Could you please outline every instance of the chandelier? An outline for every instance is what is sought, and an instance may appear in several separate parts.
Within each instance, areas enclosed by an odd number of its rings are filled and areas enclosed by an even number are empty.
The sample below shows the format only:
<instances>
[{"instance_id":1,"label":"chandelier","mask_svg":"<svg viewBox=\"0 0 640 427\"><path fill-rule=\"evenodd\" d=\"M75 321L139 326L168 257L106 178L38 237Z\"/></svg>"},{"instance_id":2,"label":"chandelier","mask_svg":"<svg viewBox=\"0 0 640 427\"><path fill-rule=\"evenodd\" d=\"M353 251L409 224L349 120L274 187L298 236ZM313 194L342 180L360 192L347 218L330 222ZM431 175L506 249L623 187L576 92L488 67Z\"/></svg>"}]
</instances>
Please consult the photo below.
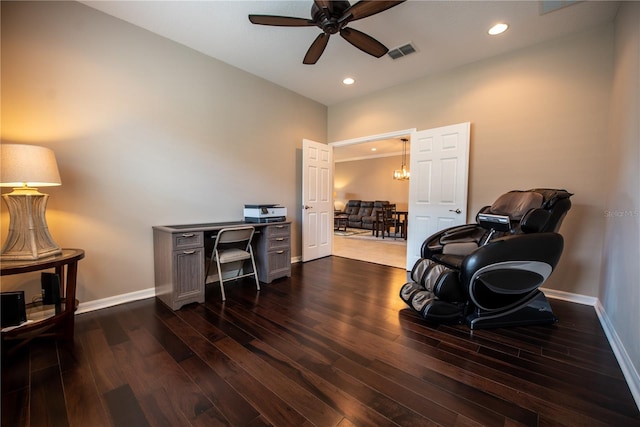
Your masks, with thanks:
<instances>
[{"instance_id":1,"label":"chandelier","mask_svg":"<svg viewBox=\"0 0 640 427\"><path fill-rule=\"evenodd\" d=\"M403 143L402 156L402 161L401 168L394 171L393 175L393 179L398 180L409 180L410 173L407 169L406 160L406 145L409 139L405 138L400 138Z\"/></svg>"}]
</instances>

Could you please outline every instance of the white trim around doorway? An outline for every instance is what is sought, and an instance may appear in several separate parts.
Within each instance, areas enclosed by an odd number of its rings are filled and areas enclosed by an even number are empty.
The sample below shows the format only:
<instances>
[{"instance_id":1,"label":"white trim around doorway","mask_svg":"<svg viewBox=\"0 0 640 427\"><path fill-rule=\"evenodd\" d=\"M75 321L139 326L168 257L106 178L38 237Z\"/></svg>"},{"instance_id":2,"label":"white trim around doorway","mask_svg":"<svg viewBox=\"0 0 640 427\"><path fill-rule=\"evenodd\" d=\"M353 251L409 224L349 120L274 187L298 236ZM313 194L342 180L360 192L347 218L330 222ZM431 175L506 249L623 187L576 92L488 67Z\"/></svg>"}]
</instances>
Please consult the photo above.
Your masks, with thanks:
<instances>
[{"instance_id":1,"label":"white trim around doorway","mask_svg":"<svg viewBox=\"0 0 640 427\"><path fill-rule=\"evenodd\" d=\"M404 136L409 135L417 131L417 128L410 128L412 129L399 130L381 134L377 134L361 137L351 139L332 142L327 144L336 147L340 147L362 143L370 142L388 139L398 138Z\"/></svg>"}]
</instances>

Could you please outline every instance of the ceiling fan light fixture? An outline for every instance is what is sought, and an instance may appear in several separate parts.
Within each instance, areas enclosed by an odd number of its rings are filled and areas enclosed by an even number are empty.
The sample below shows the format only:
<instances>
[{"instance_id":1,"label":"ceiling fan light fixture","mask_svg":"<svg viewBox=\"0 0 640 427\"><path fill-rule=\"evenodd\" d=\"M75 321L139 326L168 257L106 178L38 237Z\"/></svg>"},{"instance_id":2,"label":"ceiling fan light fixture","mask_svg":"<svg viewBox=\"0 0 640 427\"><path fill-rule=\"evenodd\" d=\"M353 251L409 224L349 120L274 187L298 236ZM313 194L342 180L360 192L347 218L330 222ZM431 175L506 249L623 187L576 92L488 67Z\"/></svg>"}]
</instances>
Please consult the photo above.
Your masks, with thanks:
<instances>
[{"instance_id":1,"label":"ceiling fan light fixture","mask_svg":"<svg viewBox=\"0 0 640 427\"><path fill-rule=\"evenodd\" d=\"M498 35L503 33L509 28L508 24L504 23L497 23L492 27L488 30L488 34L491 35Z\"/></svg>"},{"instance_id":2,"label":"ceiling fan light fixture","mask_svg":"<svg viewBox=\"0 0 640 427\"><path fill-rule=\"evenodd\" d=\"M342 82L343 84L349 86L349 85L353 85L355 83L355 79L351 77L347 77L342 80Z\"/></svg>"}]
</instances>

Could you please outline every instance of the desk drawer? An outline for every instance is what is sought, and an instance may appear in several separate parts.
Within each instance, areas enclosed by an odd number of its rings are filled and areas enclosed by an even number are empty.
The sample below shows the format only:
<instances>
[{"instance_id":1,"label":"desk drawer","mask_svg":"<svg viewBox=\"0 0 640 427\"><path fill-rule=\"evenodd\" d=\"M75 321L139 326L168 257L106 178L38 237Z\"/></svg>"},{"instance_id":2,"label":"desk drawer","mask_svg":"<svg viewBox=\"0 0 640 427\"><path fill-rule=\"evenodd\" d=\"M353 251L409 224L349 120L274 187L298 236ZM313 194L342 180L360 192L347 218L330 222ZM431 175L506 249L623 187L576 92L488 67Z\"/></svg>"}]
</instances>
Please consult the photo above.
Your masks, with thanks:
<instances>
[{"instance_id":1,"label":"desk drawer","mask_svg":"<svg viewBox=\"0 0 640 427\"><path fill-rule=\"evenodd\" d=\"M266 250L269 251L281 249L290 249L290 239L288 235L286 236L276 236L268 238L267 241Z\"/></svg>"},{"instance_id":2,"label":"desk drawer","mask_svg":"<svg viewBox=\"0 0 640 427\"><path fill-rule=\"evenodd\" d=\"M291 257L289 249L284 249L282 250L272 251L266 254L266 259L262 269L259 267L259 278L264 282L271 283L274 279L289 276L291 276Z\"/></svg>"},{"instance_id":3,"label":"desk drawer","mask_svg":"<svg viewBox=\"0 0 640 427\"><path fill-rule=\"evenodd\" d=\"M265 227L265 237L270 238L277 237L281 237L283 236L288 238L290 235L290 224L274 224Z\"/></svg>"},{"instance_id":4,"label":"desk drawer","mask_svg":"<svg viewBox=\"0 0 640 427\"><path fill-rule=\"evenodd\" d=\"M199 247L203 246L203 232L189 232L185 233L173 233L173 246L174 250L177 249Z\"/></svg>"}]
</instances>

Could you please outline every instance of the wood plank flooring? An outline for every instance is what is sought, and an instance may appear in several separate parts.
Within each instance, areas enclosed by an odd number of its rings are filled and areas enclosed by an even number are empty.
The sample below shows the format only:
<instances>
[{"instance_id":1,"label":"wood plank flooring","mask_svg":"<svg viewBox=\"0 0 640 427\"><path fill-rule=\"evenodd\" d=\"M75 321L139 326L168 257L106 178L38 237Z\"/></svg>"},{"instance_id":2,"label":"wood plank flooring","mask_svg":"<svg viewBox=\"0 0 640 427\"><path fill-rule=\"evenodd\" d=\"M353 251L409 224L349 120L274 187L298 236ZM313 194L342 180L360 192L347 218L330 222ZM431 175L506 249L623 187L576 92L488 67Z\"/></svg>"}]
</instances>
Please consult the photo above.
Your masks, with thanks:
<instances>
[{"instance_id":1,"label":"wood plank flooring","mask_svg":"<svg viewBox=\"0 0 640 427\"><path fill-rule=\"evenodd\" d=\"M293 266L292 278L278 280L257 292L250 280L227 285L227 303L221 303L217 284L209 286L205 305L194 304L174 312L153 298L76 316L75 348L50 341L36 341L20 353L2 360L2 426L341 426L557 426L640 425L640 415L592 307L550 300L559 321L557 325L473 331L462 325L431 325L408 310L397 294L405 279L405 270L338 257L329 257Z\"/></svg>"}]
</instances>

